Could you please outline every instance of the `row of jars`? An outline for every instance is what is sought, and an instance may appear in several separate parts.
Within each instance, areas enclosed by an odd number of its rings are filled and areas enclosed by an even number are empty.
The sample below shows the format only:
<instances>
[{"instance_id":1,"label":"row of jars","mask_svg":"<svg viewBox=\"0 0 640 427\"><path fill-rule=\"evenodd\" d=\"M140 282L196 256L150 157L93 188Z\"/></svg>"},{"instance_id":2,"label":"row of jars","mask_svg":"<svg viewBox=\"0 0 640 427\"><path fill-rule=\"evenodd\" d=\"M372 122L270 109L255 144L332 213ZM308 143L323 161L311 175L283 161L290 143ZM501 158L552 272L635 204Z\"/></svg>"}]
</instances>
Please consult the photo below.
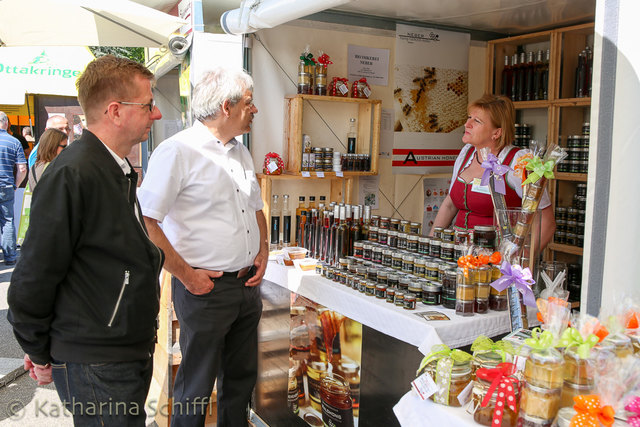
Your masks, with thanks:
<instances>
[{"instance_id":1,"label":"row of jars","mask_svg":"<svg viewBox=\"0 0 640 427\"><path fill-rule=\"evenodd\" d=\"M403 220L396 218L384 217L386 216L373 215L371 218L371 222L370 226L378 228L378 229L391 230L404 233L420 235L422 230L422 225L417 222L411 222L407 220Z\"/></svg>"}]
</instances>

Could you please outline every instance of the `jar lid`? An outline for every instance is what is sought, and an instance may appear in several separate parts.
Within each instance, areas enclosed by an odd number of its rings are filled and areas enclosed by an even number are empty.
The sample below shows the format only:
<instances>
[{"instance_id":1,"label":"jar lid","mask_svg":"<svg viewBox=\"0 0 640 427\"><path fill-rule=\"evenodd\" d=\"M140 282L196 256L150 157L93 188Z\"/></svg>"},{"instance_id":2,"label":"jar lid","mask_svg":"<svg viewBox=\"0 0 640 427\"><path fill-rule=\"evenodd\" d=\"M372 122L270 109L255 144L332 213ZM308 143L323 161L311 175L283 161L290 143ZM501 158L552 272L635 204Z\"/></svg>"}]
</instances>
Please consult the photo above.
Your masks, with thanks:
<instances>
[{"instance_id":1,"label":"jar lid","mask_svg":"<svg viewBox=\"0 0 640 427\"><path fill-rule=\"evenodd\" d=\"M411 222L408 221L406 220L402 220L401 219L400 224L407 225Z\"/></svg>"},{"instance_id":2,"label":"jar lid","mask_svg":"<svg viewBox=\"0 0 640 427\"><path fill-rule=\"evenodd\" d=\"M390 273L392 272L388 273L388 280L399 280L399 275L395 273Z\"/></svg>"},{"instance_id":3,"label":"jar lid","mask_svg":"<svg viewBox=\"0 0 640 427\"><path fill-rule=\"evenodd\" d=\"M439 265L437 262L429 261L425 263L425 264L427 268L436 269L440 266Z\"/></svg>"},{"instance_id":4,"label":"jar lid","mask_svg":"<svg viewBox=\"0 0 640 427\"><path fill-rule=\"evenodd\" d=\"M394 252L393 252L392 256L394 257L392 258L402 258L403 253L398 251Z\"/></svg>"},{"instance_id":5,"label":"jar lid","mask_svg":"<svg viewBox=\"0 0 640 427\"><path fill-rule=\"evenodd\" d=\"M379 218L381 219L380 220L384 221L388 221L391 219L388 217L383 216Z\"/></svg>"},{"instance_id":6,"label":"jar lid","mask_svg":"<svg viewBox=\"0 0 640 427\"><path fill-rule=\"evenodd\" d=\"M455 234L455 231L453 229L448 228L443 230L443 232L446 234Z\"/></svg>"},{"instance_id":7,"label":"jar lid","mask_svg":"<svg viewBox=\"0 0 640 427\"><path fill-rule=\"evenodd\" d=\"M364 244L363 247L365 249L371 249L373 248L372 244Z\"/></svg>"},{"instance_id":8,"label":"jar lid","mask_svg":"<svg viewBox=\"0 0 640 427\"><path fill-rule=\"evenodd\" d=\"M417 235L413 234L408 234L407 239L411 241L418 241L418 239L419 239Z\"/></svg>"},{"instance_id":9,"label":"jar lid","mask_svg":"<svg viewBox=\"0 0 640 427\"><path fill-rule=\"evenodd\" d=\"M446 269L445 271L444 269L444 274L449 277L457 278L457 271L453 269Z\"/></svg>"},{"instance_id":10,"label":"jar lid","mask_svg":"<svg viewBox=\"0 0 640 427\"><path fill-rule=\"evenodd\" d=\"M394 294L396 292L395 288L391 287L387 287L386 290L387 294Z\"/></svg>"},{"instance_id":11,"label":"jar lid","mask_svg":"<svg viewBox=\"0 0 640 427\"><path fill-rule=\"evenodd\" d=\"M477 225L479 226L474 226L474 232L495 232L495 227L491 226Z\"/></svg>"},{"instance_id":12,"label":"jar lid","mask_svg":"<svg viewBox=\"0 0 640 427\"><path fill-rule=\"evenodd\" d=\"M407 301L411 302L416 300L416 297L413 295L410 294L405 296L404 300Z\"/></svg>"},{"instance_id":13,"label":"jar lid","mask_svg":"<svg viewBox=\"0 0 640 427\"><path fill-rule=\"evenodd\" d=\"M403 298L405 294L404 293L404 292L397 290L396 289L395 296L398 298Z\"/></svg>"},{"instance_id":14,"label":"jar lid","mask_svg":"<svg viewBox=\"0 0 640 427\"><path fill-rule=\"evenodd\" d=\"M400 223L400 219L395 218L391 218L390 222L395 224L399 224Z\"/></svg>"},{"instance_id":15,"label":"jar lid","mask_svg":"<svg viewBox=\"0 0 640 427\"><path fill-rule=\"evenodd\" d=\"M442 248L448 248L453 249L455 245L454 244L454 243L447 242L443 242L441 245Z\"/></svg>"},{"instance_id":16,"label":"jar lid","mask_svg":"<svg viewBox=\"0 0 640 427\"><path fill-rule=\"evenodd\" d=\"M372 273L372 272L376 272L377 273L378 268L376 267L367 267L367 272Z\"/></svg>"},{"instance_id":17,"label":"jar lid","mask_svg":"<svg viewBox=\"0 0 640 427\"><path fill-rule=\"evenodd\" d=\"M414 257L411 255L403 255L402 259L404 260L402 261L412 262L414 261Z\"/></svg>"},{"instance_id":18,"label":"jar lid","mask_svg":"<svg viewBox=\"0 0 640 427\"><path fill-rule=\"evenodd\" d=\"M444 231L444 228L442 227L434 227L433 230L435 232L440 232Z\"/></svg>"},{"instance_id":19,"label":"jar lid","mask_svg":"<svg viewBox=\"0 0 640 427\"><path fill-rule=\"evenodd\" d=\"M425 258L419 257L415 257L414 264L417 265L421 265L425 266L426 265L426 261Z\"/></svg>"},{"instance_id":20,"label":"jar lid","mask_svg":"<svg viewBox=\"0 0 640 427\"><path fill-rule=\"evenodd\" d=\"M421 226L421 223L415 222L410 222L410 226Z\"/></svg>"},{"instance_id":21,"label":"jar lid","mask_svg":"<svg viewBox=\"0 0 640 427\"><path fill-rule=\"evenodd\" d=\"M370 232L375 231L376 233L379 229L378 227L374 226L370 226L369 230Z\"/></svg>"},{"instance_id":22,"label":"jar lid","mask_svg":"<svg viewBox=\"0 0 640 427\"><path fill-rule=\"evenodd\" d=\"M383 284L380 284L376 285L376 290L383 290L383 291L387 289L387 286Z\"/></svg>"},{"instance_id":23,"label":"jar lid","mask_svg":"<svg viewBox=\"0 0 640 427\"><path fill-rule=\"evenodd\" d=\"M564 362L564 359L559 351L554 348L548 348L542 350L536 351L532 351L529 357L537 363L554 364L559 364Z\"/></svg>"},{"instance_id":24,"label":"jar lid","mask_svg":"<svg viewBox=\"0 0 640 427\"><path fill-rule=\"evenodd\" d=\"M364 243L361 241L358 241L354 242L354 247L359 247L359 248L363 247Z\"/></svg>"},{"instance_id":25,"label":"jar lid","mask_svg":"<svg viewBox=\"0 0 640 427\"><path fill-rule=\"evenodd\" d=\"M428 284L423 284L422 287L423 290L429 292L433 292L440 293L442 290L442 285L440 284L435 283L431 282L426 283Z\"/></svg>"},{"instance_id":26,"label":"jar lid","mask_svg":"<svg viewBox=\"0 0 640 427\"><path fill-rule=\"evenodd\" d=\"M383 249L382 252L383 255L390 255L392 254L392 250L388 249Z\"/></svg>"},{"instance_id":27,"label":"jar lid","mask_svg":"<svg viewBox=\"0 0 640 427\"><path fill-rule=\"evenodd\" d=\"M403 284L408 284L412 281L411 280L410 276L406 275L404 276L399 278L399 282Z\"/></svg>"},{"instance_id":28,"label":"jar lid","mask_svg":"<svg viewBox=\"0 0 640 427\"><path fill-rule=\"evenodd\" d=\"M395 230L389 230L388 232L388 236L397 236L398 234L399 233Z\"/></svg>"},{"instance_id":29,"label":"jar lid","mask_svg":"<svg viewBox=\"0 0 640 427\"><path fill-rule=\"evenodd\" d=\"M419 242L422 243L428 243L430 239L429 238L429 237L424 236L420 236L418 239Z\"/></svg>"},{"instance_id":30,"label":"jar lid","mask_svg":"<svg viewBox=\"0 0 640 427\"><path fill-rule=\"evenodd\" d=\"M441 246L441 241L436 239L433 239L432 237L431 242L431 246Z\"/></svg>"}]
</instances>

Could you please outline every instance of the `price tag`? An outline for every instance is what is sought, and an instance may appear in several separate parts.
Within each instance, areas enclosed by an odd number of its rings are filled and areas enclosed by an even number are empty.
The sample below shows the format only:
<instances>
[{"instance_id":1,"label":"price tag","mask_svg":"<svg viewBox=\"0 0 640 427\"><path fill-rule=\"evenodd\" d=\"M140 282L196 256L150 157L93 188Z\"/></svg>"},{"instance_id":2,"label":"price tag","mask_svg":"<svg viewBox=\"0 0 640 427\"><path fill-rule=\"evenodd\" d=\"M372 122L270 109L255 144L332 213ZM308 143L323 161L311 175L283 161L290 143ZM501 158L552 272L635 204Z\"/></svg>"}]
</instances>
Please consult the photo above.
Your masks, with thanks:
<instances>
[{"instance_id":1,"label":"price tag","mask_svg":"<svg viewBox=\"0 0 640 427\"><path fill-rule=\"evenodd\" d=\"M336 173L336 177L342 177L344 176L342 171L337 171Z\"/></svg>"},{"instance_id":2,"label":"price tag","mask_svg":"<svg viewBox=\"0 0 640 427\"><path fill-rule=\"evenodd\" d=\"M473 388L473 381L471 381L462 391L457 397L461 405L461 406L465 406L468 402L471 396L471 392Z\"/></svg>"},{"instance_id":3,"label":"price tag","mask_svg":"<svg viewBox=\"0 0 640 427\"><path fill-rule=\"evenodd\" d=\"M316 176L319 178L323 178L325 177L324 172L316 172Z\"/></svg>"},{"instance_id":4,"label":"price tag","mask_svg":"<svg viewBox=\"0 0 640 427\"><path fill-rule=\"evenodd\" d=\"M267 166L267 168L271 173L275 172L278 168L278 166L276 162L269 162Z\"/></svg>"},{"instance_id":5,"label":"price tag","mask_svg":"<svg viewBox=\"0 0 640 427\"><path fill-rule=\"evenodd\" d=\"M412 386L422 400L426 400L438 390L438 388L432 377L426 372L411 382Z\"/></svg>"},{"instance_id":6,"label":"price tag","mask_svg":"<svg viewBox=\"0 0 640 427\"><path fill-rule=\"evenodd\" d=\"M371 94L371 90L367 87L365 85L365 88L363 90L363 94L368 98L369 98Z\"/></svg>"},{"instance_id":7,"label":"price tag","mask_svg":"<svg viewBox=\"0 0 640 427\"><path fill-rule=\"evenodd\" d=\"M301 173L302 177L306 177L306 178L310 177L310 173L307 171L302 171Z\"/></svg>"},{"instance_id":8,"label":"price tag","mask_svg":"<svg viewBox=\"0 0 640 427\"><path fill-rule=\"evenodd\" d=\"M284 255L282 254L278 254L280 255L276 255L276 263L280 265L285 265L284 260Z\"/></svg>"},{"instance_id":9,"label":"price tag","mask_svg":"<svg viewBox=\"0 0 640 427\"><path fill-rule=\"evenodd\" d=\"M342 95L345 95L348 91L349 90L347 86L348 85L343 84L341 86L340 84L338 88Z\"/></svg>"}]
</instances>

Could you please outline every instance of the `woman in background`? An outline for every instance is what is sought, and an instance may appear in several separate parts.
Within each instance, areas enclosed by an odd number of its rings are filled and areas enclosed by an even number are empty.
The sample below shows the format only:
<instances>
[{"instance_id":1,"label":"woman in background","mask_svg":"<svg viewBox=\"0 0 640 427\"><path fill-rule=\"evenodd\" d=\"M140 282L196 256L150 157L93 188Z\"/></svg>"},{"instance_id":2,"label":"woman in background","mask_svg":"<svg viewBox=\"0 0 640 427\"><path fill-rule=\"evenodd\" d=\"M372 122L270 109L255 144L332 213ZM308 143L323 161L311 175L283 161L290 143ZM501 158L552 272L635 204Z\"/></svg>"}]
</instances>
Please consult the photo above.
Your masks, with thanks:
<instances>
[{"instance_id":1,"label":"woman in background","mask_svg":"<svg viewBox=\"0 0 640 427\"><path fill-rule=\"evenodd\" d=\"M497 156L501 164L508 165L513 169L520 158L530 151L511 145L515 135L515 109L511 100L503 96L485 94L484 96L470 104L468 108L468 118L465 124L465 130L462 140L465 144L455 162L449 194L443 202L435 219L433 227L449 228L454 220L453 228L460 230L471 230L477 225L494 225L494 209L488 186L479 185L484 171L478 153L481 148L489 148L490 152ZM541 212L541 248L545 247L552 239L555 231L555 221L549 197L546 190L538 208ZM506 174L506 190L505 201L509 209L521 208L522 188L520 179L511 171ZM434 234L432 229L430 235Z\"/></svg>"},{"instance_id":2,"label":"woman in background","mask_svg":"<svg viewBox=\"0 0 640 427\"><path fill-rule=\"evenodd\" d=\"M29 186L32 192L33 191L44 171L49 164L67 145L68 141L68 137L63 131L53 128L48 128L43 134L39 142L39 147L35 164L31 168L29 172Z\"/></svg>"}]
</instances>

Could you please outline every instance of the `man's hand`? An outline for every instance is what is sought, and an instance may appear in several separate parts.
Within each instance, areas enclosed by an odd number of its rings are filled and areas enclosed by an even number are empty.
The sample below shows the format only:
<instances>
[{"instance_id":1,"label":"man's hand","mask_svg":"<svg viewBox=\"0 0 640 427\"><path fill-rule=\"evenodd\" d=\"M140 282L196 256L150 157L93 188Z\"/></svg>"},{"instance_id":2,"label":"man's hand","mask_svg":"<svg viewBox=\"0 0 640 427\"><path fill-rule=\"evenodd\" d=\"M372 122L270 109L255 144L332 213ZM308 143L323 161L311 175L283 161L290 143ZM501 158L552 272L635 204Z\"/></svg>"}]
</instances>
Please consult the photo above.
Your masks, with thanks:
<instances>
[{"instance_id":1,"label":"man's hand","mask_svg":"<svg viewBox=\"0 0 640 427\"><path fill-rule=\"evenodd\" d=\"M248 280L245 285L251 287L256 286L260 284L264 275L268 261L268 251L261 250L256 257L254 261L254 265L256 269L255 275Z\"/></svg>"},{"instance_id":2,"label":"man's hand","mask_svg":"<svg viewBox=\"0 0 640 427\"><path fill-rule=\"evenodd\" d=\"M223 273L220 271L213 271L201 269L192 269L192 274L183 283L189 292L195 295L203 295L211 292L214 287L214 279L221 277Z\"/></svg>"},{"instance_id":3,"label":"man's hand","mask_svg":"<svg viewBox=\"0 0 640 427\"><path fill-rule=\"evenodd\" d=\"M29 371L29 376L38 382L38 385L44 385L48 384L52 382L52 369L50 364L44 365L45 366L34 364L30 359L29 355L25 354L24 357L24 369Z\"/></svg>"}]
</instances>

